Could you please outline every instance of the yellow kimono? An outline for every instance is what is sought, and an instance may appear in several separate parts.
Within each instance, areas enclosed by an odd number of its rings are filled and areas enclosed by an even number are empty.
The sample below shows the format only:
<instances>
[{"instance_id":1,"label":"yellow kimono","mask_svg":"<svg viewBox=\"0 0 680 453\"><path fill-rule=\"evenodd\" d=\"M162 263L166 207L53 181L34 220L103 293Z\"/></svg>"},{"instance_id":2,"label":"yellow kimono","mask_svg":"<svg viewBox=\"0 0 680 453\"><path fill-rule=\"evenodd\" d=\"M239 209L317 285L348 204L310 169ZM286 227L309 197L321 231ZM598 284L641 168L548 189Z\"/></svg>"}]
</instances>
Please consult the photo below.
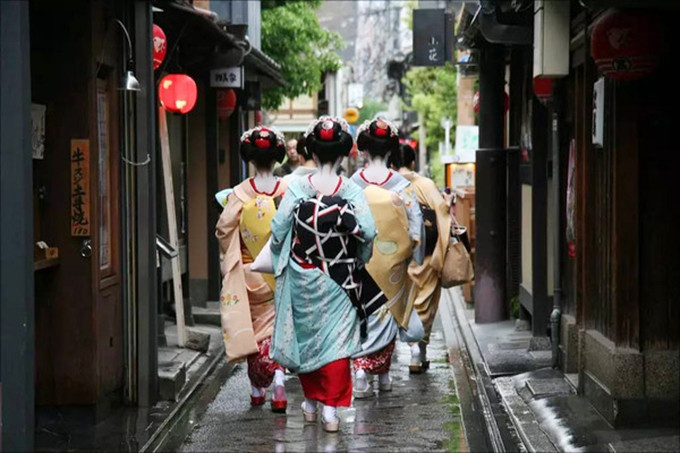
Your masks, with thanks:
<instances>
[{"instance_id":1,"label":"yellow kimono","mask_svg":"<svg viewBox=\"0 0 680 453\"><path fill-rule=\"evenodd\" d=\"M282 195L286 188L286 183L280 180L271 194L261 194L256 191L250 178L235 187L228 200L216 226L216 236L219 242L220 252L220 268L223 279L220 300L221 321L226 353L228 362L239 361L251 354L258 352L257 342L272 336L274 317L273 289L274 285L273 276L250 271L250 265L265 244L271 233L270 224L275 212L273 199Z\"/></svg>"},{"instance_id":2,"label":"yellow kimono","mask_svg":"<svg viewBox=\"0 0 680 453\"><path fill-rule=\"evenodd\" d=\"M441 289L440 276L450 236L451 219L448 207L443 197L434 182L402 167L398 172L410 181L419 203L426 205L435 211L438 231L438 239L432 255L426 256L421 266L412 261L408 271L409 275L415 286L411 294L411 300L409 305L414 305L420 317L425 329L425 336L423 341L427 343L438 308Z\"/></svg>"}]
</instances>

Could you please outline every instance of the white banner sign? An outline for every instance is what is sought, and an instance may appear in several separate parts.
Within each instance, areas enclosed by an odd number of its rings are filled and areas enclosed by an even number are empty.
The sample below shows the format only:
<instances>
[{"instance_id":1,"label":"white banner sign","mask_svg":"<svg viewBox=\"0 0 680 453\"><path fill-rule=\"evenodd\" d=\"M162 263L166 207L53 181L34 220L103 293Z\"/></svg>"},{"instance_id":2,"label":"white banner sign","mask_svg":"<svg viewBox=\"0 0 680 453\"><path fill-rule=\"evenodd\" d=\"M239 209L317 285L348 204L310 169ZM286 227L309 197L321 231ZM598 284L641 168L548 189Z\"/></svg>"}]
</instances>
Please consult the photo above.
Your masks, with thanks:
<instances>
[{"instance_id":1,"label":"white banner sign","mask_svg":"<svg viewBox=\"0 0 680 453\"><path fill-rule=\"evenodd\" d=\"M241 65L237 67L233 67L211 70L210 77L210 87L227 88L243 88L244 76L244 69Z\"/></svg>"},{"instance_id":2,"label":"white banner sign","mask_svg":"<svg viewBox=\"0 0 680 453\"><path fill-rule=\"evenodd\" d=\"M479 137L478 126L460 125L456 127L455 150L454 162L476 162L476 152L479 146Z\"/></svg>"}]
</instances>

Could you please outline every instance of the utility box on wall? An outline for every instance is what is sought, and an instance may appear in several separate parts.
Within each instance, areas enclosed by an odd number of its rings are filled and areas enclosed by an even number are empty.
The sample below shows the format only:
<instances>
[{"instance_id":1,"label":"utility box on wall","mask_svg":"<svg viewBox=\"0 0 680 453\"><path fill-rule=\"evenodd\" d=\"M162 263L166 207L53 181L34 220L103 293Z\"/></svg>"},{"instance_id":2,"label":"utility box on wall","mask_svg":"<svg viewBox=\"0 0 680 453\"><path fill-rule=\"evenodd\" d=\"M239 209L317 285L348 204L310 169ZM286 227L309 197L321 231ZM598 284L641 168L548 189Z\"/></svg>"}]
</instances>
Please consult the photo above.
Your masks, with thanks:
<instances>
[{"instance_id":1,"label":"utility box on wall","mask_svg":"<svg viewBox=\"0 0 680 453\"><path fill-rule=\"evenodd\" d=\"M602 76L594 83L593 87L592 134L592 144L599 147L604 147L604 120L605 98L605 80Z\"/></svg>"},{"instance_id":2,"label":"utility box on wall","mask_svg":"<svg viewBox=\"0 0 680 453\"><path fill-rule=\"evenodd\" d=\"M570 19L570 1L535 0L534 5L534 35L533 76L554 77L561 77L569 74Z\"/></svg>"}]
</instances>

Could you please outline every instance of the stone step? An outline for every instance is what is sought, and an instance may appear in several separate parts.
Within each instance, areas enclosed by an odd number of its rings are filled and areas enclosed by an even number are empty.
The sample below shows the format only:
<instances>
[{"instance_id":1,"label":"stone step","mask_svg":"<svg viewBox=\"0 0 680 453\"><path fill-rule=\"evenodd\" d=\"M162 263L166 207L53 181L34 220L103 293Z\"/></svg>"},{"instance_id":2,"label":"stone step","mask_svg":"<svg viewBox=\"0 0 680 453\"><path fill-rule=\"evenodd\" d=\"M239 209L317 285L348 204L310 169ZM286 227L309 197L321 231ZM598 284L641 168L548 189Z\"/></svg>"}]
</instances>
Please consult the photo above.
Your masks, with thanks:
<instances>
[{"instance_id":1,"label":"stone step","mask_svg":"<svg viewBox=\"0 0 680 453\"><path fill-rule=\"evenodd\" d=\"M172 401L177 401L180 393L186 381L186 364L183 362L178 360L169 362L159 363L158 378L159 376L159 396L161 400Z\"/></svg>"},{"instance_id":2,"label":"stone step","mask_svg":"<svg viewBox=\"0 0 680 453\"><path fill-rule=\"evenodd\" d=\"M215 307L210 305L212 303L208 302L208 308L198 307L193 307L193 316L195 324L206 324L218 326L221 326L221 319L220 315L219 306Z\"/></svg>"}]
</instances>

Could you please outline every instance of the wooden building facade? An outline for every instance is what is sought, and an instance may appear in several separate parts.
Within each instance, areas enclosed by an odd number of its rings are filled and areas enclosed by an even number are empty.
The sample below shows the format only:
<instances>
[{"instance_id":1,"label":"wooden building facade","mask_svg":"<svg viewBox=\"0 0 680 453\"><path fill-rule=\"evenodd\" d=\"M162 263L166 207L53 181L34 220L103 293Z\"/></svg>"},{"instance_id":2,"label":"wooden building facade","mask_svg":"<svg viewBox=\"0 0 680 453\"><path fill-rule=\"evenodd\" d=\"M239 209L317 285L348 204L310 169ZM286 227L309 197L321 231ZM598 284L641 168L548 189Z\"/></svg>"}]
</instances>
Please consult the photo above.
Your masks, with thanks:
<instances>
[{"instance_id":1,"label":"wooden building facade","mask_svg":"<svg viewBox=\"0 0 680 453\"><path fill-rule=\"evenodd\" d=\"M615 427L648 420L678 420L680 391L680 292L677 283L680 272L678 264L680 214L673 197L674 167L672 163L678 143L673 131L679 119L677 90L673 90L674 66L680 47L672 26L679 7L668 2L608 1L571 1L564 20L568 30L565 74L552 77L552 91L546 95L537 91L534 79L534 59L537 36L532 17L525 14L542 8L543 2L490 2L481 7L477 19L469 20L460 34L477 55L482 76L485 49L502 44L506 75L500 82L509 91L510 103L505 141L507 241L497 257L509 266L504 293L505 313L509 313L510 301L517 294L521 305L521 316L529 321L534 337L551 337L554 364L577 381L579 390ZM649 17L654 25L646 32L659 34L656 38L640 37L659 42L652 72L622 81L603 73L591 53L593 34L602 19L614 13ZM612 32L622 40L632 30L621 26ZM485 91L490 86L480 83L481 113L483 117ZM478 199L476 210L479 218L487 208ZM476 242L483 248L484 233L480 228ZM504 34L493 33L493 25L503 25ZM518 279L513 281L513 269L520 269ZM480 124L480 143L485 132ZM533 37L526 43L527 29Z\"/></svg>"}]
</instances>

